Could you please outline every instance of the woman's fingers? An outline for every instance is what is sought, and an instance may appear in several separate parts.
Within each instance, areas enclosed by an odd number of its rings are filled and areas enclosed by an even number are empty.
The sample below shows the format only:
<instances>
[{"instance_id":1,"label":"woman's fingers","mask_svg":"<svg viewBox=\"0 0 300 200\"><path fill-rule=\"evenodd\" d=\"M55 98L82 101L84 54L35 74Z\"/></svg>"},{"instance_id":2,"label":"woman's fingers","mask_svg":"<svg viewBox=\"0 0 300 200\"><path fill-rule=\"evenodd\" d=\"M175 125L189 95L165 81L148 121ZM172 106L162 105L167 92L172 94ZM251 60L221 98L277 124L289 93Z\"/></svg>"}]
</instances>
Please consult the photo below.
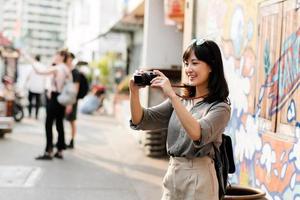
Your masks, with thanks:
<instances>
[{"instance_id":1,"label":"woman's fingers","mask_svg":"<svg viewBox=\"0 0 300 200\"><path fill-rule=\"evenodd\" d=\"M154 78L149 82L152 83L156 81L161 80L162 80L162 77L158 76Z\"/></svg>"},{"instance_id":2,"label":"woman's fingers","mask_svg":"<svg viewBox=\"0 0 300 200\"><path fill-rule=\"evenodd\" d=\"M157 75L154 79L152 79L151 83L163 82L163 81L167 79L167 78L163 73L158 70L153 70L153 73Z\"/></svg>"},{"instance_id":3,"label":"woman's fingers","mask_svg":"<svg viewBox=\"0 0 300 200\"><path fill-rule=\"evenodd\" d=\"M147 87L145 86L137 85L135 82L134 77L135 75L139 75L140 73L137 69L136 71L133 75L130 80L130 85L129 85L131 89L139 90L141 88Z\"/></svg>"},{"instance_id":4,"label":"woman's fingers","mask_svg":"<svg viewBox=\"0 0 300 200\"><path fill-rule=\"evenodd\" d=\"M151 84L151 86L158 87L162 87L167 83L168 79L165 77L163 77L159 76L155 78L150 82Z\"/></svg>"},{"instance_id":5,"label":"woman's fingers","mask_svg":"<svg viewBox=\"0 0 300 200\"><path fill-rule=\"evenodd\" d=\"M166 77L163 73L158 70L153 70L154 74L155 74L162 77Z\"/></svg>"}]
</instances>

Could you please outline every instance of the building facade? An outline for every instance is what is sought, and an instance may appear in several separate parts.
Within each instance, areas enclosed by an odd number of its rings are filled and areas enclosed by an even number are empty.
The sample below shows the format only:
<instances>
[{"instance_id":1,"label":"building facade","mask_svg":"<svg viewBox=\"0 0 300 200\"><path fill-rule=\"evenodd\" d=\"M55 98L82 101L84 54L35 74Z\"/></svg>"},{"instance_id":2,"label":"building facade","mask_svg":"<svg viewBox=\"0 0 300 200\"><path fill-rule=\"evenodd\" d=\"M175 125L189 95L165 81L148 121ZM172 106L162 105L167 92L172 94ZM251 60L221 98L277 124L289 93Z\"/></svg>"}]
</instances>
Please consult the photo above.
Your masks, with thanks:
<instances>
[{"instance_id":1,"label":"building facade","mask_svg":"<svg viewBox=\"0 0 300 200\"><path fill-rule=\"evenodd\" d=\"M126 38L121 35L110 33L108 33L109 29L115 22L119 20L122 14L121 0L110 0L112 1L100 0L95 1L93 0L74 0L70 2L69 13L68 31L67 44L70 50L74 52L79 58L88 61L97 60L108 52L126 52L126 48L125 43Z\"/></svg>"},{"instance_id":2,"label":"building facade","mask_svg":"<svg viewBox=\"0 0 300 200\"><path fill-rule=\"evenodd\" d=\"M68 11L69 0L41 0L37 1L33 0L8 0L3 2L1 7L3 12L2 17L3 23L2 27L4 35L14 41L14 45L17 47L22 48L32 54L39 54L45 59L50 59L53 54L60 48L64 47L64 42L66 38Z\"/></svg>"},{"instance_id":3,"label":"building facade","mask_svg":"<svg viewBox=\"0 0 300 200\"><path fill-rule=\"evenodd\" d=\"M0 32L2 32L3 22L3 6L1 6L0 9ZM0 0L0 5L3 5L4 0Z\"/></svg>"},{"instance_id":4,"label":"building facade","mask_svg":"<svg viewBox=\"0 0 300 200\"><path fill-rule=\"evenodd\" d=\"M238 0L234 1L214 0L210 1L202 0L186 0L186 11L193 20L186 20L185 29L185 41L195 38L206 38L215 40L221 48L226 76L229 86L232 111L231 120L226 132L234 139L234 149L237 171L231 178L231 182L243 185L249 185L266 191L268 199L276 200L299 199L300 195L300 90L300 0Z\"/></svg>"},{"instance_id":5,"label":"building facade","mask_svg":"<svg viewBox=\"0 0 300 200\"><path fill-rule=\"evenodd\" d=\"M177 39L182 45L182 50L175 52L180 54L194 37L215 40L221 48L225 73L229 85L232 114L231 119L225 133L232 137L237 172L230 177L230 183L246 186L251 186L266 191L267 199L274 200L296 200L300 199L300 100L300 1L296 0L238 0L234 1L220 0L185 0L183 39ZM164 37L162 33L155 39L151 38L165 28L150 21L160 22L157 18L159 10L158 1L145 0L145 17L144 24L142 64L159 66L168 62L153 63L163 61L160 54L157 58L156 53L164 54L166 45L174 37ZM129 113L129 102L123 107L124 113ZM180 0L164 0L168 3L181 2ZM148 97L144 93L141 97ZM185 80L184 74L181 80ZM161 44L160 49L157 41Z\"/></svg>"}]
</instances>

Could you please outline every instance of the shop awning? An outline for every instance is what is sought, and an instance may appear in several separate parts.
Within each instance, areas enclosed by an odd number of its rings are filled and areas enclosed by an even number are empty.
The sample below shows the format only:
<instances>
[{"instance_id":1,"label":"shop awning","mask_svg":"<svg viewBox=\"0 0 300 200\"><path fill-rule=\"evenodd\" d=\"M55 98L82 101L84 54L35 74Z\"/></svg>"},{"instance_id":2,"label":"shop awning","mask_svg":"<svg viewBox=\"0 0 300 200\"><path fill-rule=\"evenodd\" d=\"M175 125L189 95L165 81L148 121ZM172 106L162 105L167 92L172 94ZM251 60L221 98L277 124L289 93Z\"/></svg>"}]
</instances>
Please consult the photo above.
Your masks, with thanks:
<instances>
[{"instance_id":1,"label":"shop awning","mask_svg":"<svg viewBox=\"0 0 300 200\"><path fill-rule=\"evenodd\" d=\"M127 13L116 23L110 28L109 32L130 32L138 30L142 28L143 28L144 17L144 13L145 1L141 1L141 3L136 6L133 10Z\"/></svg>"},{"instance_id":2,"label":"shop awning","mask_svg":"<svg viewBox=\"0 0 300 200\"><path fill-rule=\"evenodd\" d=\"M81 45L85 45L96 40L106 36L107 34L112 33L130 33L140 29L143 28L144 16L144 8L145 2L144 0L139 4L131 11L127 13L125 13L123 17L118 21L106 30L101 33L98 34L98 36L88 41Z\"/></svg>"},{"instance_id":3,"label":"shop awning","mask_svg":"<svg viewBox=\"0 0 300 200\"><path fill-rule=\"evenodd\" d=\"M144 13L145 1L142 1L139 5L135 6L137 7L135 8L131 11L125 14L123 18L120 20L124 23L133 24L143 24L144 18Z\"/></svg>"}]
</instances>

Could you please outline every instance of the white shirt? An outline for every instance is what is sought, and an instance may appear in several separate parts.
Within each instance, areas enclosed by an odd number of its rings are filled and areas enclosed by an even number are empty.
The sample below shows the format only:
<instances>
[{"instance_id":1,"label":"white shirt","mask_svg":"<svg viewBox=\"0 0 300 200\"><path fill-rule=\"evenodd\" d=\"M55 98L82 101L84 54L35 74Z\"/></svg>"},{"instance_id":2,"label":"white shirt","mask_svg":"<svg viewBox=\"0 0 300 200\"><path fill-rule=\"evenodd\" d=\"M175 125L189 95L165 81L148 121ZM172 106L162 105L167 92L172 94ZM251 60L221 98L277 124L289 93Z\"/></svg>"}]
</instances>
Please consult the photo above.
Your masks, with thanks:
<instances>
[{"instance_id":1,"label":"white shirt","mask_svg":"<svg viewBox=\"0 0 300 200\"><path fill-rule=\"evenodd\" d=\"M33 93L43 94L42 93L44 92L45 88L45 78L47 78L43 75L38 74L32 69L29 75L28 76L27 86L29 91Z\"/></svg>"}]
</instances>

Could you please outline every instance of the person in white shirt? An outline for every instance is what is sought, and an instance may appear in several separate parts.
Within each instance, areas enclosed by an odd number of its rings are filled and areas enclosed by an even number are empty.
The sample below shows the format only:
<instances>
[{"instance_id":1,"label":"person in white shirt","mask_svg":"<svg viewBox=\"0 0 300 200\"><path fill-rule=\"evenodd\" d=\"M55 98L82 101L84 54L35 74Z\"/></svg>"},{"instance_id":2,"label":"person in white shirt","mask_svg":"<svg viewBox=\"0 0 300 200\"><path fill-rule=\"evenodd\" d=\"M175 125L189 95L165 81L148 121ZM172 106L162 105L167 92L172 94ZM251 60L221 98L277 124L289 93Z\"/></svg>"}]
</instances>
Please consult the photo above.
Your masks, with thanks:
<instances>
[{"instance_id":1,"label":"person in white shirt","mask_svg":"<svg viewBox=\"0 0 300 200\"><path fill-rule=\"evenodd\" d=\"M32 69L28 76L27 77L26 81L26 85L28 89L28 98L29 106L28 104L29 117L31 117L33 104L35 108L35 118L38 119L38 115L41 102L41 95L44 93L45 89L45 76L37 74L33 69ZM40 61L40 56L38 55L34 58L38 61ZM32 103L35 102L35 104Z\"/></svg>"}]
</instances>

